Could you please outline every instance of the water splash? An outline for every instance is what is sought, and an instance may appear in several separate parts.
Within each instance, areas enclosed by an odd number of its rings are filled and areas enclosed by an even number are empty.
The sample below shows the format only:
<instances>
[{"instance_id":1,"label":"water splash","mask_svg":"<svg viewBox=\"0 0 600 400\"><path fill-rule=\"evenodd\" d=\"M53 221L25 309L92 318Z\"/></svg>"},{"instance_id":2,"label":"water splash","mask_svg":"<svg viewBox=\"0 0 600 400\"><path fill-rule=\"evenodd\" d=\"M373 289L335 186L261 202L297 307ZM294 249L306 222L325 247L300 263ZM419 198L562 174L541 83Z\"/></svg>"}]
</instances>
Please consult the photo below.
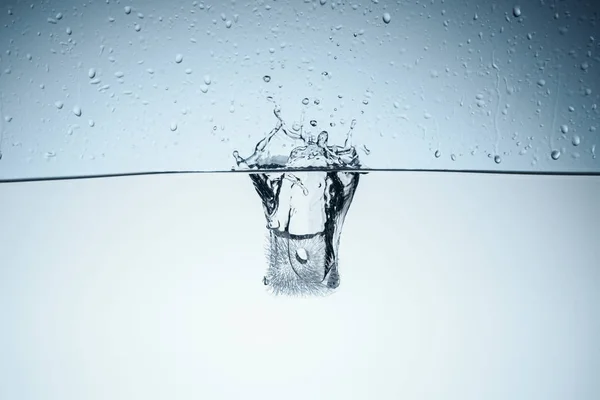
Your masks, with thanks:
<instances>
[{"instance_id":1,"label":"water splash","mask_svg":"<svg viewBox=\"0 0 600 400\"><path fill-rule=\"evenodd\" d=\"M250 177L262 201L268 228L268 270L262 282L275 294L296 295L322 295L330 293L339 286L338 251L342 227L359 181L359 174L360 162L355 148L352 144L352 135L356 122L352 121L344 146L328 145L328 131L321 131L315 141L313 137L306 138L301 125L298 132L288 129L282 119L280 110L277 106L274 111L278 123L256 146L250 157L242 158L237 150L233 154L238 166L244 169L268 169L268 172L251 173ZM293 148L288 155L271 155L268 150L269 144L280 133L302 144Z\"/></svg>"}]
</instances>

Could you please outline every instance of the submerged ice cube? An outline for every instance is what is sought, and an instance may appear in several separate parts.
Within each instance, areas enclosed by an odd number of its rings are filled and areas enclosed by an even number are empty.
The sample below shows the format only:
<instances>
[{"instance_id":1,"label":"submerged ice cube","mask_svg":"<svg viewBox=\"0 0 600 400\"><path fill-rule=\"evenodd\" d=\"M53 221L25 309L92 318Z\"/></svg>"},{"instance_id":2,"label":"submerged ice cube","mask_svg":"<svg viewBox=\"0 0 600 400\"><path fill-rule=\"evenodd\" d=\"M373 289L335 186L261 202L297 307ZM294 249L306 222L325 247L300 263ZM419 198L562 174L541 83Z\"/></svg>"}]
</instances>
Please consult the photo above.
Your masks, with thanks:
<instances>
[{"instance_id":1,"label":"submerged ice cube","mask_svg":"<svg viewBox=\"0 0 600 400\"><path fill-rule=\"evenodd\" d=\"M266 170L262 172L251 173L250 177L262 201L266 219L269 239L268 250L268 269L263 281L274 293L294 295L326 294L339 286L338 251L342 226L359 181L360 166L356 150L351 144L351 137L355 124L353 120L344 146L328 145L328 132L322 131L315 140L305 140L301 130L287 130L280 116L280 110L275 108L275 116L279 119L276 127L262 140L257 144L254 153L243 159L236 150L233 154L240 168ZM273 138L281 133L301 143L287 155L273 156L268 153L267 148Z\"/></svg>"}]
</instances>

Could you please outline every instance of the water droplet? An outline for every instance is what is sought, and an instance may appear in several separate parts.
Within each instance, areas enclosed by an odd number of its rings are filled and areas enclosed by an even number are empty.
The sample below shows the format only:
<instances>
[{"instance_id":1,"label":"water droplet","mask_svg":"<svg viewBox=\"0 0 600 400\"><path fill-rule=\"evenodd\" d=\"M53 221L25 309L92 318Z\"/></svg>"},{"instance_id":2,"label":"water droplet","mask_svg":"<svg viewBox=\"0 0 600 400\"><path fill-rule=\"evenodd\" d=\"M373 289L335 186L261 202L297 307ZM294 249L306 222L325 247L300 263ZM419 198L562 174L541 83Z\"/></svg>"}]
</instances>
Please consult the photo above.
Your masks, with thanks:
<instances>
[{"instance_id":1,"label":"water droplet","mask_svg":"<svg viewBox=\"0 0 600 400\"><path fill-rule=\"evenodd\" d=\"M191 73L193 72L191 68L186 68L185 73L189 75L189 74L193 74Z\"/></svg>"},{"instance_id":2,"label":"water droplet","mask_svg":"<svg viewBox=\"0 0 600 400\"><path fill-rule=\"evenodd\" d=\"M263 278L263 284L266 285L264 286L269 285L269 281L265 275ZM321 0L323 1L325 0Z\"/></svg>"},{"instance_id":3,"label":"water droplet","mask_svg":"<svg viewBox=\"0 0 600 400\"><path fill-rule=\"evenodd\" d=\"M300 262L306 262L308 259L308 254L305 248L298 248L296 252L296 255Z\"/></svg>"},{"instance_id":4,"label":"water droplet","mask_svg":"<svg viewBox=\"0 0 600 400\"><path fill-rule=\"evenodd\" d=\"M57 109L62 109L64 105L65 104L61 101L56 101L54 104Z\"/></svg>"},{"instance_id":5,"label":"water droplet","mask_svg":"<svg viewBox=\"0 0 600 400\"><path fill-rule=\"evenodd\" d=\"M88 71L88 76L91 80L92 79L96 76L96 72L95 68L90 68Z\"/></svg>"},{"instance_id":6,"label":"water droplet","mask_svg":"<svg viewBox=\"0 0 600 400\"><path fill-rule=\"evenodd\" d=\"M574 112L575 110L576 109L572 106L569 106L568 108L569 112Z\"/></svg>"},{"instance_id":7,"label":"water droplet","mask_svg":"<svg viewBox=\"0 0 600 400\"><path fill-rule=\"evenodd\" d=\"M316 127L317 126L317 122L316 120L312 120L311 119L310 124L312 127Z\"/></svg>"},{"instance_id":8,"label":"water droplet","mask_svg":"<svg viewBox=\"0 0 600 400\"><path fill-rule=\"evenodd\" d=\"M309 100L308 98L304 98L302 101L303 106L304 105L308 105L309 104Z\"/></svg>"},{"instance_id":9,"label":"water droplet","mask_svg":"<svg viewBox=\"0 0 600 400\"><path fill-rule=\"evenodd\" d=\"M502 160L500 155L496 155L494 158L494 160L496 164L500 164L502 161Z\"/></svg>"},{"instance_id":10,"label":"water droplet","mask_svg":"<svg viewBox=\"0 0 600 400\"><path fill-rule=\"evenodd\" d=\"M202 93L207 93L208 90L208 86L206 85L201 85L200 89Z\"/></svg>"},{"instance_id":11,"label":"water droplet","mask_svg":"<svg viewBox=\"0 0 600 400\"><path fill-rule=\"evenodd\" d=\"M569 131L569 129L567 125L566 124L562 124L564 125L561 125L560 130L563 134L567 134Z\"/></svg>"},{"instance_id":12,"label":"water droplet","mask_svg":"<svg viewBox=\"0 0 600 400\"><path fill-rule=\"evenodd\" d=\"M177 129L177 123L174 121L172 121L170 125L170 130L172 131L176 131Z\"/></svg>"},{"instance_id":13,"label":"water droplet","mask_svg":"<svg viewBox=\"0 0 600 400\"><path fill-rule=\"evenodd\" d=\"M441 154L440 150L436 150L434 154L435 158L439 158L441 155Z\"/></svg>"},{"instance_id":14,"label":"water droplet","mask_svg":"<svg viewBox=\"0 0 600 400\"><path fill-rule=\"evenodd\" d=\"M456 155L455 154L451 154L451 160L454 161L456 160Z\"/></svg>"},{"instance_id":15,"label":"water droplet","mask_svg":"<svg viewBox=\"0 0 600 400\"><path fill-rule=\"evenodd\" d=\"M139 32L141 30L141 26L139 24L135 24L134 28L135 30L135 31Z\"/></svg>"},{"instance_id":16,"label":"water droplet","mask_svg":"<svg viewBox=\"0 0 600 400\"><path fill-rule=\"evenodd\" d=\"M271 77L269 75L265 75L264 77L263 75L263 81L268 83L269 82L271 81Z\"/></svg>"},{"instance_id":17,"label":"water droplet","mask_svg":"<svg viewBox=\"0 0 600 400\"><path fill-rule=\"evenodd\" d=\"M558 150L553 150L551 153L551 158L554 160L558 160L560 158L561 154L562 153Z\"/></svg>"},{"instance_id":18,"label":"water droplet","mask_svg":"<svg viewBox=\"0 0 600 400\"><path fill-rule=\"evenodd\" d=\"M521 16L521 11L520 6L516 5L513 8L513 13L514 17L518 17L517 18Z\"/></svg>"},{"instance_id":19,"label":"water droplet","mask_svg":"<svg viewBox=\"0 0 600 400\"><path fill-rule=\"evenodd\" d=\"M66 30L67 35L71 35L72 33L72 29L69 27L67 27Z\"/></svg>"},{"instance_id":20,"label":"water droplet","mask_svg":"<svg viewBox=\"0 0 600 400\"><path fill-rule=\"evenodd\" d=\"M232 21L231 20L227 20L225 24L226 28L231 28L232 24Z\"/></svg>"},{"instance_id":21,"label":"water droplet","mask_svg":"<svg viewBox=\"0 0 600 400\"><path fill-rule=\"evenodd\" d=\"M572 139L572 143L575 147L576 146L580 145L581 141L580 137L578 135L574 135Z\"/></svg>"},{"instance_id":22,"label":"water droplet","mask_svg":"<svg viewBox=\"0 0 600 400\"><path fill-rule=\"evenodd\" d=\"M95 124L94 120L90 119L88 122L88 123L90 127L94 127L95 125Z\"/></svg>"},{"instance_id":23,"label":"water droplet","mask_svg":"<svg viewBox=\"0 0 600 400\"><path fill-rule=\"evenodd\" d=\"M183 57L182 54L177 54L175 57L175 62L177 63L181 63L183 61Z\"/></svg>"},{"instance_id":24,"label":"water droplet","mask_svg":"<svg viewBox=\"0 0 600 400\"><path fill-rule=\"evenodd\" d=\"M61 20L63 16L63 14L59 12L60 13L57 13L55 18L58 20Z\"/></svg>"},{"instance_id":25,"label":"water droplet","mask_svg":"<svg viewBox=\"0 0 600 400\"><path fill-rule=\"evenodd\" d=\"M210 85L212 81L210 75L205 75L204 78L204 82L206 85Z\"/></svg>"},{"instance_id":26,"label":"water droplet","mask_svg":"<svg viewBox=\"0 0 600 400\"><path fill-rule=\"evenodd\" d=\"M124 76L124 72L120 71L118 71L114 73L115 77L119 78L123 78Z\"/></svg>"},{"instance_id":27,"label":"water droplet","mask_svg":"<svg viewBox=\"0 0 600 400\"><path fill-rule=\"evenodd\" d=\"M383 14L383 19L384 23L389 24L391 20L391 15L387 12Z\"/></svg>"},{"instance_id":28,"label":"water droplet","mask_svg":"<svg viewBox=\"0 0 600 400\"><path fill-rule=\"evenodd\" d=\"M316 105L319 105L320 104L320 100L318 99L316 99L312 102Z\"/></svg>"},{"instance_id":29,"label":"water droplet","mask_svg":"<svg viewBox=\"0 0 600 400\"><path fill-rule=\"evenodd\" d=\"M80 117L82 115L82 111L80 107L78 106L74 106L72 111L74 115L77 115L75 116Z\"/></svg>"},{"instance_id":30,"label":"water droplet","mask_svg":"<svg viewBox=\"0 0 600 400\"><path fill-rule=\"evenodd\" d=\"M325 5L327 1L328 0L320 0L320 4L323 5Z\"/></svg>"},{"instance_id":31,"label":"water droplet","mask_svg":"<svg viewBox=\"0 0 600 400\"><path fill-rule=\"evenodd\" d=\"M130 14L131 12L131 8L130 6L126 6L125 5L124 10L126 14Z\"/></svg>"},{"instance_id":32,"label":"water droplet","mask_svg":"<svg viewBox=\"0 0 600 400\"><path fill-rule=\"evenodd\" d=\"M583 62L580 66L581 70L585 71L589 68L589 64L587 62Z\"/></svg>"},{"instance_id":33,"label":"water droplet","mask_svg":"<svg viewBox=\"0 0 600 400\"><path fill-rule=\"evenodd\" d=\"M540 86L541 87L545 86L546 82L544 79L539 79L537 83L539 87Z\"/></svg>"}]
</instances>

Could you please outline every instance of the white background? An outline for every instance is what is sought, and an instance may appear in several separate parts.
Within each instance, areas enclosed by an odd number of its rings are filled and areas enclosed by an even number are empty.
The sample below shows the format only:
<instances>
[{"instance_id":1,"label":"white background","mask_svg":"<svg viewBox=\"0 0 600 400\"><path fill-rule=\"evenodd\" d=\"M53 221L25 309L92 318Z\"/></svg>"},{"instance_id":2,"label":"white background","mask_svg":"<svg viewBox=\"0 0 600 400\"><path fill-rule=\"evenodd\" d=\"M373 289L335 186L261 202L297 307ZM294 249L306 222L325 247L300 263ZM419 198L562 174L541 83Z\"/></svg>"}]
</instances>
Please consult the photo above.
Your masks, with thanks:
<instances>
[{"instance_id":1,"label":"white background","mask_svg":"<svg viewBox=\"0 0 600 400\"><path fill-rule=\"evenodd\" d=\"M247 176L241 174L147 177L0 185L0 399L278 399L596 399L600 397L600 245L599 177L551 177L373 173L362 178L342 232L339 291L330 297L306 299L275 298L267 294L261 281L267 265L264 256L265 221L260 202Z\"/></svg>"}]
</instances>

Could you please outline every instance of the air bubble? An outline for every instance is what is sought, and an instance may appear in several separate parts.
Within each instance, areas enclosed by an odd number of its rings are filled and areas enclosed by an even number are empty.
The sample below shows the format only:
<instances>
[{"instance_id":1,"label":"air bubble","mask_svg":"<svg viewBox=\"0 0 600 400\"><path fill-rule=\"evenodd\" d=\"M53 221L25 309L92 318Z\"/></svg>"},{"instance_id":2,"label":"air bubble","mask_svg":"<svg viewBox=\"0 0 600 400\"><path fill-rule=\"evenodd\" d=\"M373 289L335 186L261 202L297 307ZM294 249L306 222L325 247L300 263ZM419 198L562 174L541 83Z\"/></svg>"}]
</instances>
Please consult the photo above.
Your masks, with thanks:
<instances>
[{"instance_id":1,"label":"air bubble","mask_svg":"<svg viewBox=\"0 0 600 400\"><path fill-rule=\"evenodd\" d=\"M513 13L514 17L518 17L517 18L521 16L521 10L520 6L517 5L513 7Z\"/></svg>"},{"instance_id":2,"label":"air bubble","mask_svg":"<svg viewBox=\"0 0 600 400\"><path fill-rule=\"evenodd\" d=\"M561 154L562 153L558 150L553 150L551 153L551 158L554 160L558 160L560 158Z\"/></svg>"},{"instance_id":3,"label":"air bubble","mask_svg":"<svg viewBox=\"0 0 600 400\"><path fill-rule=\"evenodd\" d=\"M269 75L265 75L264 77L263 75L263 81L268 83L269 82L271 81L271 77Z\"/></svg>"},{"instance_id":4,"label":"air bubble","mask_svg":"<svg viewBox=\"0 0 600 400\"><path fill-rule=\"evenodd\" d=\"M182 54L177 54L175 57L175 62L177 63L181 63L183 61L183 57Z\"/></svg>"},{"instance_id":5,"label":"air bubble","mask_svg":"<svg viewBox=\"0 0 600 400\"><path fill-rule=\"evenodd\" d=\"M77 115L75 116L80 117L82 115L82 111L80 107L78 106L74 106L72 111L74 115Z\"/></svg>"},{"instance_id":6,"label":"air bubble","mask_svg":"<svg viewBox=\"0 0 600 400\"><path fill-rule=\"evenodd\" d=\"M387 12L383 14L383 18L382 18L384 22L384 23L389 24L391 20L391 15Z\"/></svg>"},{"instance_id":7,"label":"air bubble","mask_svg":"<svg viewBox=\"0 0 600 400\"><path fill-rule=\"evenodd\" d=\"M308 105L309 104L309 100L308 98L304 98L302 101L303 106L304 105Z\"/></svg>"}]
</instances>

